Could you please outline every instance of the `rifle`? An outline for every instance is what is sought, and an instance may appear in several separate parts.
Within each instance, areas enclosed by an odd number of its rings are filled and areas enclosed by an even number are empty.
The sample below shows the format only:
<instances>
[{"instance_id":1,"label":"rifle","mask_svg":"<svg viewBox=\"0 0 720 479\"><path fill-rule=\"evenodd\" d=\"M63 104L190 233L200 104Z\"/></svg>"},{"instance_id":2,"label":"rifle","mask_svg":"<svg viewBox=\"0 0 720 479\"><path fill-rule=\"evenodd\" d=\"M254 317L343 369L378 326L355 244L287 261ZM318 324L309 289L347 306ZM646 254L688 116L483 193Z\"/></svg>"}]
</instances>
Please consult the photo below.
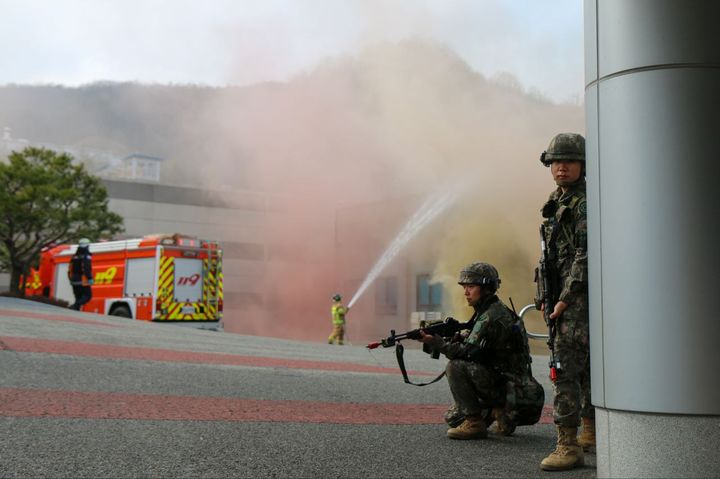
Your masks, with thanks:
<instances>
[{"instance_id":1,"label":"rifle","mask_svg":"<svg viewBox=\"0 0 720 479\"><path fill-rule=\"evenodd\" d=\"M461 323L451 317L442 322L439 322L400 334L396 334L393 328L390 336L377 342L371 343L366 346L369 349L374 349L380 346L385 348L394 346L401 341L406 339L421 340L421 332L430 335L439 335L443 337L449 337L462 330L472 328L471 322ZM435 360L440 356L432 355Z\"/></svg>"},{"instance_id":2,"label":"rifle","mask_svg":"<svg viewBox=\"0 0 720 479\"><path fill-rule=\"evenodd\" d=\"M549 317L554 309L556 301L556 292L553 286L555 283L550 277L549 253L546 241L545 230L545 224L540 225L541 245L541 251L542 251L539 268L543 287L543 315L548 331L548 339L547 343L549 348L550 354L549 366L550 370L550 378L552 382L556 381L558 375L561 371L561 364L554 351L554 341L556 334L556 320ZM551 237L555 235L554 227L551 233Z\"/></svg>"},{"instance_id":3,"label":"rifle","mask_svg":"<svg viewBox=\"0 0 720 479\"><path fill-rule=\"evenodd\" d=\"M462 330L472 328L474 323L472 320L464 323L459 322L453 318L449 317L444 322L439 322L400 334L396 334L395 329L391 330L390 336L379 341L371 343L366 346L369 349L375 349L381 346L385 348L396 346L396 357L405 383L420 386L424 386L438 381L446 374L443 372L432 381L425 383L414 383L409 380L403 358L404 348L400 342L406 339L420 340L422 336L421 332L431 335L439 335L447 338ZM429 345L423 344L423 351L430 354L433 359L439 359L439 352L430 350Z\"/></svg>"}]
</instances>

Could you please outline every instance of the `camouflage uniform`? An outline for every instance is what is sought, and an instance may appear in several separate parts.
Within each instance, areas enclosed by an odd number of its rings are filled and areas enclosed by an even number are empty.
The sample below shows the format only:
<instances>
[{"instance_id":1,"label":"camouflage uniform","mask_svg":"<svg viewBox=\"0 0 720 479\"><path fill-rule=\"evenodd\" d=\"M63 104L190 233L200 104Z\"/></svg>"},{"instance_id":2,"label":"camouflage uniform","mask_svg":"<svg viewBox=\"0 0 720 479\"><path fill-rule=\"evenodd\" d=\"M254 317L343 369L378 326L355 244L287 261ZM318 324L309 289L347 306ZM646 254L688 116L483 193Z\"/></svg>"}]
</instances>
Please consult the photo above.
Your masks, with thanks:
<instances>
[{"instance_id":1,"label":"camouflage uniform","mask_svg":"<svg viewBox=\"0 0 720 479\"><path fill-rule=\"evenodd\" d=\"M590 385L589 324L587 264L586 181L582 180L568 187L565 193L559 188L552 193L542 212L545 219L545 239L549 252L549 266L552 276L558 280L552 287L561 294L556 300L565 302L568 306L557 320L554 348L556 357L562 366L554 385L555 392L554 405L554 421L558 426L577 427L580 423L580 418L594 418L594 409L591 404ZM543 292L539 291L536 304L541 304Z\"/></svg>"},{"instance_id":2,"label":"camouflage uniform","mask_svg":"<svg viewBox=\"0 0 720 479\"><path fill-rule=\"evenodd\" d=\"M435 336L430 344L431 349L441 352L450 360L446 367L446 373L452 394L455 400L455 406L447 413L453 416L452 412L465 416L481 415L485 409L501 407L512 411L515 400L515 386L527 383L529 355L525 349L526 342L515 329L516 317L494 293L475 307L474 325L468 337L458 342L447 342L439 336Z\"/></svg>"}]
</instances>

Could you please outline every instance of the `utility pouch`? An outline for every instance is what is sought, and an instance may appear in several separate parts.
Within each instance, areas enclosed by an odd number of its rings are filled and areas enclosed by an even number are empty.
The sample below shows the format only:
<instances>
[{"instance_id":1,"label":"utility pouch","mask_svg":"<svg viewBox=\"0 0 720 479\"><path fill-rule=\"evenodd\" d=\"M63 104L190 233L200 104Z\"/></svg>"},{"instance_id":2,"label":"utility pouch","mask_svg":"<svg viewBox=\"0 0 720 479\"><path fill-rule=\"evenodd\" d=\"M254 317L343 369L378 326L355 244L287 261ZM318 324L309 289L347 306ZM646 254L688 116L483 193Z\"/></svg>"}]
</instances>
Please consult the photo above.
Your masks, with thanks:
<instances>
[{"instance_id":1,"label":"utility pouch","mask_svg":"<svg viewBox=\"0 0 720 479\"><path fill-rule=\"evenodd\" d=\"M536 285L536 294L534 299L534 303L537 310L541 310L542 305L545 297L545 293L543 285L543 281L540 276L540 272L539 267L536 267L534 273L534 281Z\"/></svg>"},{"instance_id":2,"label":"utility pouch","mask_svg":"<svg viewBox=\"0 0 720 479\"><path fill-rule=\"evenodd\" d=\"M564 217L572 211L571 207L567 205L562 205L558 207L556 212L554 216L556 220L559 224L564 218Z\"/></svg>"},{"instance_id":3,"label":"utility pouch","mask_svg":"<svg viewBox=\"0 0 720 479\"><path fill-rule=\"evenodd\" d=\"M541 211L542 216L545 218L549 218L555 215L555 213L558 209L558 205L557 201L553 200L548 200L544 205Z\"/></svg>"}]
</instances>

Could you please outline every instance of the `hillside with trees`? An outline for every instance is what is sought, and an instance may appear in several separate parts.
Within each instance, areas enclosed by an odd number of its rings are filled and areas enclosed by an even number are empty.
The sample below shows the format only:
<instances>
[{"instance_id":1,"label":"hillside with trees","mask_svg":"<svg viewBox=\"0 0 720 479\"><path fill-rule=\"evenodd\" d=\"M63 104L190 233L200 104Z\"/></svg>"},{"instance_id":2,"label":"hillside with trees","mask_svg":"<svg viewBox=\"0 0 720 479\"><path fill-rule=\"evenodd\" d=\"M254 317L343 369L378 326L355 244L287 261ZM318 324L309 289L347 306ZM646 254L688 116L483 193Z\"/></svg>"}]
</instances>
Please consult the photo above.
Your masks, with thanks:
<instances>
[{"instance_id":1,"label":"hillside with trees","mask_svg":"<svg viewBox=\"0 0 720 479\"><path fill-rule=\"evenodd\" d=\"M162 182L191 185L203 180L215 183L220 176L225 186L262 189L287 188L273 181L277 168L301 177L322 171L326 177L335 169L351 172L372 183L389 173L394 179L383 179L389 192L399 187L395 182L409 171L433 178L439 156L454 164L452 157L467 157L509 142L513 148L502 148L504 157L520 151L525 143L532 144L532 156L557 125L582 126L582 108L576 105L556 105L537 94L527 92L508 74L490 80L472 69L449 49L422 41L370 47L357 56L333 58L286 83L219 88L191 85L154 85L100 82L81 87L8 85L0 86L0 127L10 127L13 136L35 142L102 149L123 156L134 152L164 158Z\"/></svg>"}]
</instances>

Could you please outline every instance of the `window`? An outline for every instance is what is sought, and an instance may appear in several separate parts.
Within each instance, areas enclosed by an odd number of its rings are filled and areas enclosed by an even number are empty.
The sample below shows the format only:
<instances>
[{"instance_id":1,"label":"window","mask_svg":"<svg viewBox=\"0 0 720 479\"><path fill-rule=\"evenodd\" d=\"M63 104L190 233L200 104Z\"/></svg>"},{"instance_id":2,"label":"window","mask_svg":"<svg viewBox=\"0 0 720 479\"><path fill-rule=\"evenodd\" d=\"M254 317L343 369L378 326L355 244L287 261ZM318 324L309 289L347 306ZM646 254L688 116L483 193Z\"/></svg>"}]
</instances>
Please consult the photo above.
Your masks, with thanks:
<instances>
[{"instance_id":1,"label":"window","mask_svg":"<svg viewBox=\"0 0 720 479\"><path fill-rule=\"evenodd\" d=\"M375 285L375 290L376 314L385 315L397 315L397 292L398 290L396 277L383 277L377 279Z\"/></svg>"},{"instance_id":2,"label":"window","mask_svg":"<svg viewBox=\"0 0 720 479\"><path fill-rule=\"evenodd\" d=\"M442 287L441 283L430 283L430 275L417 275L417 311L441 311L442 295Z\"/></svg>"}]
</instances>

